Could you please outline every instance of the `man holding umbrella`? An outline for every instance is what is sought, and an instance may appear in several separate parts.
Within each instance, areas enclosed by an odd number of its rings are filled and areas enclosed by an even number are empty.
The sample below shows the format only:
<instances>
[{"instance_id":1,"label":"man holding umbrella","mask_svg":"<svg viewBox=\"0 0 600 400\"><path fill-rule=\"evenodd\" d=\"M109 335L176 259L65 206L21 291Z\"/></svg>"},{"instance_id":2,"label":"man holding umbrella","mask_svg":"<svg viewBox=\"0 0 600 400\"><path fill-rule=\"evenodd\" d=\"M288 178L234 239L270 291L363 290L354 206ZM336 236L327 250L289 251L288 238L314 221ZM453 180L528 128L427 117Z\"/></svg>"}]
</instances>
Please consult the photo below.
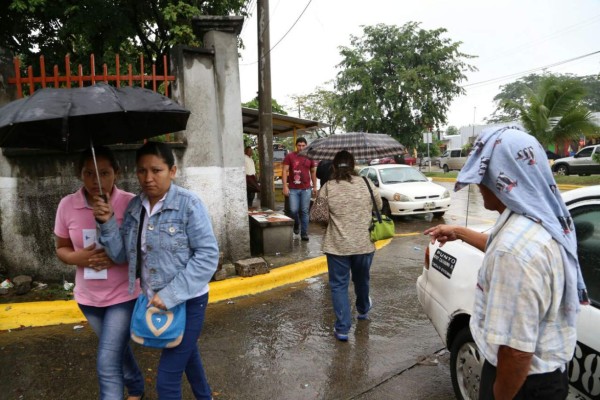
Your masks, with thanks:
<instances>
[{"instance_id":1,"label":"man holding umbrella","mask_svg":"<svg viewBox=\"0 0 600 400\"><path fill-rule=\"evenodd\" d=\"M298 154L307 146L306 138L300 137L296 141L296 151L290 153L284 158L283 163L282 182L283 180L283 195L289 198L289 202L290 212L295 221L294 230L294 234L301 233L301 238L304 242L309 240L308 234L309 212L311 195L316 198L317 191L316 162Z\"/></svg>"}]
</instances>

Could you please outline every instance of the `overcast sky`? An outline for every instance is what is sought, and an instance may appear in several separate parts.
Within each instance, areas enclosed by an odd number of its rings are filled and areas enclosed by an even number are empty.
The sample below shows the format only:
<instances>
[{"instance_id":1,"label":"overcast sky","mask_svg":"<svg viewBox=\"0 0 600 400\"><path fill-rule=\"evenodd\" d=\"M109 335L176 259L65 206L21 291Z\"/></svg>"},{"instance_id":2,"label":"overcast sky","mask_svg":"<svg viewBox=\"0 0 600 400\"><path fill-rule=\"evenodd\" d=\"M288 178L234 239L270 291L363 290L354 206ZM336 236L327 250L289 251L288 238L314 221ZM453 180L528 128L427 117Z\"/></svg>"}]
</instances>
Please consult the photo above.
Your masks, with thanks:
<instances>
[{"instance_id":1,"label":"overcast sky","mask_svg":"<svg viewBox=\"0 0 600 400\"><path fill-rule=\"evenodd\" d=\"M455 98L448 116L448 124L458 127L474 123L479 124L495 109L492 99L499 91L499 85L510 83L519 77L498 78L525 72L600 51L600 0L360 0L270 0L270 31L271 51L272 96L293 115L298 116L290 96L310 93L317 87L334 78L339 70L336 66L341 60L338 47L350 45L350 35L361 35L361 25L392 24L400 26L410 21L420 22L423 29L446 28L446 38L462 42L460 51L479 57L468 61L480 70L467 74L468 80L463 85L492 81L467 87L467 95ZM241 34L245 47L241 52L240 67L241 98L243 103L255 97L258 92L256 1L251 1L252 16L246 20ZM587 75L600 73L600 53L547 69L551 72ZM306 11L291 28L306 7ZM277 44L289 29L288 34Z\"/></svg>"}]
</instances>

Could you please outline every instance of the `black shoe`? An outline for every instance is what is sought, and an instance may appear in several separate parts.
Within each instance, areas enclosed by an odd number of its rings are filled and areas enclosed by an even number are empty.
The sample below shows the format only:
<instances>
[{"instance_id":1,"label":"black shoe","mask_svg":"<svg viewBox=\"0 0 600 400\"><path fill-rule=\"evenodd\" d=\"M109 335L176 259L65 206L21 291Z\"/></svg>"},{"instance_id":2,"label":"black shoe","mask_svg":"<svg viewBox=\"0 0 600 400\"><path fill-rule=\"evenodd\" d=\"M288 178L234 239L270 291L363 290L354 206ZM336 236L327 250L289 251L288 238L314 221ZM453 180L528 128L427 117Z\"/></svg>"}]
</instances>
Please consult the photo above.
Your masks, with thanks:
<instances>
[{"instance_id":1,"label":"black shoe","mask_svg":"<svg viewBox=\"0 0 600 400\"><path fill-rule=\"evenodd\" d=\"M302 241L309 241L309 236L307 235L302 235L301 238Z\"/></svg>"},{"instance_id":2,"label":"black shoe","mask_svg":"<svg viewBox=\"0 0 600 400\"><path fill-rule=\"evenodd\" d=\"M293 233L297 235L298 233L299 235L300 231L299 226L294 226L293 231Z\"/></svg>"}]
</instances>

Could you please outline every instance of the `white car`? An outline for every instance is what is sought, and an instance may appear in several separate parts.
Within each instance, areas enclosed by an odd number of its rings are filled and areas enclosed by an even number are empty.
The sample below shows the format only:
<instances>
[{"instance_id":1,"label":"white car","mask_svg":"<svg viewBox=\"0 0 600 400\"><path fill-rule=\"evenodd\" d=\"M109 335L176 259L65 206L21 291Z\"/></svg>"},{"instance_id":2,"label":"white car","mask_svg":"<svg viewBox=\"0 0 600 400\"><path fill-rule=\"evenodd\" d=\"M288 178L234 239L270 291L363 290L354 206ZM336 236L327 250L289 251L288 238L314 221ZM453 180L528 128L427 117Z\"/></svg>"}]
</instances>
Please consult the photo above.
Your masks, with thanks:
<instances>
[{"instance_id":1,"label":"white car","mask_svg":"<svg viewBox=\"0 0 600 400\"><path fill-rule=\"evenodd\" d=\"M408 165L398 164L385 164L383 165L374 165L360 169L360 175L369 178L378 188L383 201L383 213L389 217L430 213L437 217L442 217L450 205L450 192L442 186L434 183L428 178L416 169Z\"/></svg>"},{"instance_id":2,"label":"white car","mask_svg":"<svg viewBox=\"0 0 600 400\"><path fill-rule=\"evenodd\" d=\"M476 288L477 274L483 258L482 252L461 241L446 242L440 249L437 242L428 246L425 257L425 263L422 274L417 281L418 298L424 310L451 354L450 365L453 388L457 399L477 399L481 372L484 360L472 338L469 328L469 320L472 312ZM573 358L569 365L570 399L600 399L600 186L593 186L565 192L563 197L571 213L576 229L578 245L578 256L592 305L583 306L578 317L577 330L578 341ZM470 227L484 232L482 227Z\"/></svg>"}]
</instances>

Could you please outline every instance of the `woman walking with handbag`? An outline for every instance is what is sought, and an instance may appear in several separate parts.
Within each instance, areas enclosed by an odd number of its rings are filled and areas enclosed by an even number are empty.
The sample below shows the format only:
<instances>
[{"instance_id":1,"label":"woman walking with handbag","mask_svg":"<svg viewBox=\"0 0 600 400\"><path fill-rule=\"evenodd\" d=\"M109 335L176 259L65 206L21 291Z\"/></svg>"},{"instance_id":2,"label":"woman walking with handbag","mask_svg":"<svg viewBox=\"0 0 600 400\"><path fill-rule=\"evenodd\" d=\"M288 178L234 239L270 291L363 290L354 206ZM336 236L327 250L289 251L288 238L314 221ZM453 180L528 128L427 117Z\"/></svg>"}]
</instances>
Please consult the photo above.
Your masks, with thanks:
<instances>
[{"instance_id":1,"label":"woman walking with handbag","mask_svg":"<svg viewBox=\"0 0 600 400\"><path fill-rule=\"evenodd\" d=\"M120 234L115 222L112 208L97 196L94 211L101 230L100 242L106 246L107 253L113 260L129 261L129 281L131 287L137 275L141 276L143 293L149 304L161 310L169 310L184 302L186 321L182 341L177 347L163 348L158 368L158 375L156 384L159 400L182 399L182 376L185 372L196 399L211 399L211 391L206 378L197 343L203 324L208 298L208 284L214 273L218 263L219 253L209 216L201 200L193 193L172 183L176 173L173 153L165 143L148 142L136 151L137 176L143 192L133 199L126 211Z\"/></svg>"},{"instance_id":2,"label":"woman walking with handbag","mask_svg":"<svg viewBox=\"0 0 600 400\"><path fill-rule=\"evenodd\" d=\"M372 186L355 173L355 161L353 155L347 151L340 151L335 156L333 162L333 171L330 179L320 191L319 196L327 196L329 220L322 244L322 251L326 254L329 274L329 281L336 320L334 327L334 336L341 341L347 341L352 321L348 290L351 275L356 297L356 307L359 320L367 319L372 304L369 292L370 268L375 249L370 237L369 229L372 219L373 202L367 185ZM382 200L376 187L372 187L374 198L378 209L382 208Z\"/></svg>"},{"instance_id":3,"label":"woman walking with handbag","mask_svg":"<svg viewBox=\"0 0 600 400\"><path fill-rule=\"evenodd\" d=\"M56 253L59 259L68 265L77 265L74 293L75 300L90 325L98 337L97 365L100 399L122 399L125 386L131 400L140 399L144 391L144 381L129 344L129 326L136 299L140 292L139 280L135 280L128 292L127 264L115 264L108 257L103 249L96 245L96 222L92 211L93 197L101 193L97 177L99 175L103 193L110 194L116 224L121 224L126 207L134 194L117 189L115 181L120 168L111 149L100 146L94 150L97 161L97 176L91 149L82 152L77 169L84 186L80 190L63 198L58 206L54 231L56 238Z\"/></svg>"}]
</instances>

